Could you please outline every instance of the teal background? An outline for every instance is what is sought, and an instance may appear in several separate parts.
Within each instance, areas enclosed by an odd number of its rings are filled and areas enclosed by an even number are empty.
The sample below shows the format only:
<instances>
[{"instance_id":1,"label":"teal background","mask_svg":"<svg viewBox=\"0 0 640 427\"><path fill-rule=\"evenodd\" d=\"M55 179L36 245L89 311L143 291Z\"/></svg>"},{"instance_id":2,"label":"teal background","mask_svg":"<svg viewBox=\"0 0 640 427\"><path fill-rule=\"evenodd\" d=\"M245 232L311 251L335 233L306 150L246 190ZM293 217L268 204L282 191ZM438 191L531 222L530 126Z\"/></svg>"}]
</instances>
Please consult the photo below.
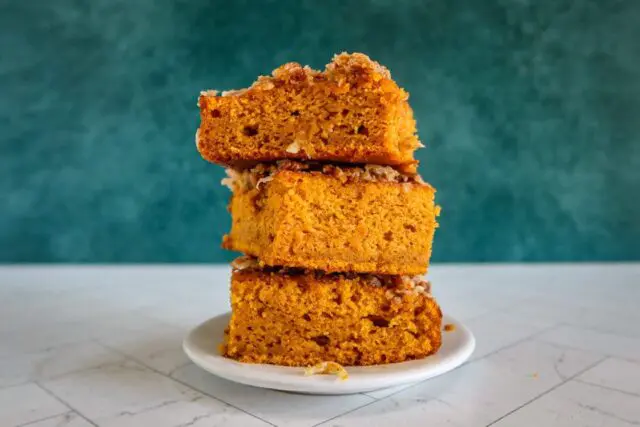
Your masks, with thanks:
<instances>
[{"instance_id":1,"label":"teal background","mask_svg":"<svg viewBox=\"0 0 640 427\"><path fill-rule=\"evenodd\" d=\"M395 79L410 92L422 139L428 147L418 152L424 177L436 186L443 213L434 251L435 261L529 261L640 260L640 2L636 0L607 1L531 0L479 1L475 0L215 1L92 0L0 1L0 262L207 262L231 260L234 255L219 249L220 236L228 229L227 190L219 185L223 169L203 162L194 148L194 133L198 125L197 96L200 90L242 88L282 63L292 60L322 68L336 51L363 51L390 68Z\"/></svg>"}]
</instances>

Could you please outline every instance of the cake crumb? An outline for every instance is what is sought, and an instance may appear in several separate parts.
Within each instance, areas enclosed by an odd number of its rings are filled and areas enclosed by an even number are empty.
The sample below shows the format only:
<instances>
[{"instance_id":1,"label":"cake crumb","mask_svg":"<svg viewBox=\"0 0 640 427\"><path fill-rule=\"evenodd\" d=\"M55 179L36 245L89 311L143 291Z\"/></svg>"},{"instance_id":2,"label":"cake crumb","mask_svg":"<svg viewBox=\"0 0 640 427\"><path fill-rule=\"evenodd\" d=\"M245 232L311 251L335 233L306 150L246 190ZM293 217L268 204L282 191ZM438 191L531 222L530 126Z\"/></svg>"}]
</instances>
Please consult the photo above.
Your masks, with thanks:
<instances>
[{"instance_id":1,"label":"cake crumb","mask_svg":"<svg viewBox=\"0 0 640 427\"><path fill-rule=\"evenodd\" d=\"M293 141L286 149L286 152L294 154L298 153L300 150L300 146L297 141Z\"/></svg>"},{"instance_id":2,"label":"cake crumb","mask_svg":"<svg viewBox=\"0 0 640 427\"><path fill-rule=\"evenodd\" d=\"M305 368L304 373L305 376L310 376L320 374L320 375L327 374L335 374L339 379L343 381L348 379L348 374L345 368L341 365L335 362L329 362L325 361L309 367Z\"/></svg>"},{"instance_id":3,"label":"cake crumb","mask_svg":"<svg viewBox=\"0 0 640 427\"><path fill-rule=\"evenodd\" d=\"M454 324L445 324L444 327L444 331L446 332L450 332L455 331L456 328Z\"/></svg>"},{"instance_id":4,"label":"cake crumb","mask_svg":"<svg viewBox=\"0 0 640 427\"><path fill-rule=\"evenodd\" d=\"M256 258L249 256L245 255L235 259L231 262L231 266L233 270L241 270L257 268L259 267L259 263Z\"/></svg>"}]
</instances>

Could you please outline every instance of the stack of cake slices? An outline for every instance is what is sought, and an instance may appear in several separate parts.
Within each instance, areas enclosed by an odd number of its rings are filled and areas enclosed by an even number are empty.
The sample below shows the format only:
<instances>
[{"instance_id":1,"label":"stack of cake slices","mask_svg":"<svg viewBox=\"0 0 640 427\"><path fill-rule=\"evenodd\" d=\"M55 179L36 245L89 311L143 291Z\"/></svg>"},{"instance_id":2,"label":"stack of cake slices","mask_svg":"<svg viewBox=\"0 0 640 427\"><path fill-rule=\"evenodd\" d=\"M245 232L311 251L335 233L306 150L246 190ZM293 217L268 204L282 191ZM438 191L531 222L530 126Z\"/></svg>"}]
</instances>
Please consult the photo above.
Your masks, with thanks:
<instances>
[{"instance_id":1,"label":"stack of cake slices","mask_svg":"<svg viewBox=\"0 0 640 427\"><path fill-rule=\"evenodd\" d=\"M270 77L260 77L249 89L219 93L210 90L198 97L202 123L196 135L197 149L206 160L227 167L228 178L222 181L233 190L229 208L232 218L231 232L224 237L223 248L245 254L232 263L231 294L232 313L223 348L224 355L239 361L291 366L309 366L328 361L347 366L391 363L421 358L437 352L441 344L441 312L423 276L427 271L439 208L434 203L435 190L418 176L413 152L420 146L407 93L392 80L388 70L362 54L338 54L322 73L292 62L277 68Z\"/></svg>"}]
</instances>

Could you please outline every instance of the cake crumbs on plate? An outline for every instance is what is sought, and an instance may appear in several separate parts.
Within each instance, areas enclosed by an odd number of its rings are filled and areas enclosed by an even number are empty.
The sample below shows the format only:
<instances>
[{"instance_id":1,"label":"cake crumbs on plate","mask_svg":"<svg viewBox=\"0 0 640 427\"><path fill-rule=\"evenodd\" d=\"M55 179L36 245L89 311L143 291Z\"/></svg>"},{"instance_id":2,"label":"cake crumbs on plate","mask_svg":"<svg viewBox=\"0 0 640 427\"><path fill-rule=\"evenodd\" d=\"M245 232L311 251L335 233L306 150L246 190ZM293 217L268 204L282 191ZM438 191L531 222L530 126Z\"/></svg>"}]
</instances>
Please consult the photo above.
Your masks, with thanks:
<instances>
[{"instance_id":1,"label":"cake crumbs on plate","mask_svg":"<svg viewBox=\"0 0 640 427\"><path fill-rule=\"evenodd\" d=\"M447 332L452 332L456 330L456 326L453 324L445 324L444 327L444 331Z\"/></svg>"},{"instance_id":2,"label":"cake crumbs on plate","mask_svg":"<svg viewBox=\"0 0 640 427\"><path fill-rule=\"evenodd\" d=\"M349 375L345 368L341 365L335 362L329 362L325 361L309 367L305 368L304 373L305 376L320 375L330 375L335 374L339 379L343 381L348 379Z\"/></svg>"}]
</instances>

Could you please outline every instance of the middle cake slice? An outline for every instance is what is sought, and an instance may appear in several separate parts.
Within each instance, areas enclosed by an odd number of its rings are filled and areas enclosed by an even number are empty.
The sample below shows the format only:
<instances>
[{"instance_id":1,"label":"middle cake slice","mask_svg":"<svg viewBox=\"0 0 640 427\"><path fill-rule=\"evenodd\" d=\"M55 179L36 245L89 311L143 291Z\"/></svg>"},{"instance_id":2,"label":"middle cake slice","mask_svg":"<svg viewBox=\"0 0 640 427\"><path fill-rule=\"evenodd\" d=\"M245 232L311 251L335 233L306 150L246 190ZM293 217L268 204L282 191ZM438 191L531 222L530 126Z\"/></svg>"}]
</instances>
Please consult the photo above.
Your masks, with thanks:
<instances>
[{"instance_id":1,"label":"middle cake slice","mask_svg":"<svg viewBox=\"0 0 640 427\"><path fill-rule=\"evenodd\" d=\"M229 178L222 181L232 189L233 194L229 207L232 217L232 230L224 239L222 247L257 257L263 264L315 269L331 272L348 272L413 275L426 273L439 209L434 203L435 190L416 175L405 175L387 166L344 166L282 161L275 164L260 164L251 169L240 171L228 169Z\"/></svg>"}]
</instances>

